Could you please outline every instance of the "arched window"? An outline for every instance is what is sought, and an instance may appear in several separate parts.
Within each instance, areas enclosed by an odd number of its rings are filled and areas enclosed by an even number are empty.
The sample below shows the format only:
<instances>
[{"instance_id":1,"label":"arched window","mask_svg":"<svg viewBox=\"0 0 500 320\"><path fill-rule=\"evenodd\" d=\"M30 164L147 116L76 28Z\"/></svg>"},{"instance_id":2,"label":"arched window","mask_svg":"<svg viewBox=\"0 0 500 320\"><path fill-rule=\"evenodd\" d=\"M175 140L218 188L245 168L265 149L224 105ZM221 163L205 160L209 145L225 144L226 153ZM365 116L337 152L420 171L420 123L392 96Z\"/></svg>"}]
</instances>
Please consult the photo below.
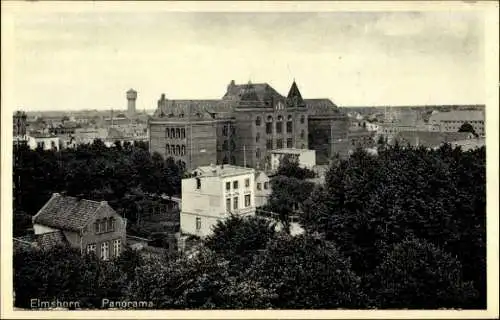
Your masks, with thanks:
<instances>
[{"instance_id":1,"label":"arched window","mask_svg":"<svg viewBox=\"0 0 500 320\"><path fill-rule=\"evenodd\" d=\"M282 133L283 129L283 125L282 120L283 122L283 118L280 114L277 118L276 127L276 133L278 133L278 134Z\"/></svg>"},{"instance_id":2,"label":"arched window","mask_svg":"<svg viewBox=\"0 0 500 320\"><path fill-rule=\"evenodd\" d=\"M291 115L288 115L287 121L286 128L287 133L292 133L293 129L293 119Z\"/></svg>"},{"instance_id":3,"label":"arched window","mask_svg":"<svg viewBox=\"0 0 500 320\"><path fill-rule=\"evenodd\" d=\"M170 138L170 132L169 128L167 128L165 129L166 135L167 136L165 137Z\"/></svg>"},{"instance_id":4,"label":"arched window","mask_svg":"<svg viewBox=\"0 0 500 320\"><path fill-rule=\"evenodd\" d=\"M287 119L288 121L292 121L293 119L292 115L288 115Z\"/></svg>"},{"instance_id":5,"label":"arched window","mask_svg":"<svg viewBox=\"0 0 500 320\"><path fill-rule=\"evenodd\" d=\"M305 116L303 114L300 119L300 123L303 124L304 124L305 120Z\"/></svg>"},{"instance_id":6,"label":"arched window","mask_svg":"<svg viewBox=\"0 0 500 320\"><path fill-rule=\"evenodd\" d=\"M272 122L273 120L273 118L270 114L267 118L267 122Z\"/></svg>"},{"instance_id":7,"label":"arched window","mask_svg":"<svg viewBox=\"0 0 500 320\"><path fill-rule=\"evenodd\" d=\"M171 145L170 149L171 147L171 154L176 155L175 145Z\"/></svg>"},{"instance_id":8,"label":"arched window","mask_svg":"<svg viewBox=\"0 0 500 320\"><path fill-rule=\"evenodd\" d=\"M166 147L166 153L167 155L170 154L170 145L167 144Z\"/></svg>"},{"instance_id":9,"label":"arched window","mask_svg":"<svg viewBox=\"0 0 500 320\"><path fill-rule=\"evenodd\" d=\"M181 138L184 139L185 139L185 130L183 127L181 130Z\"/></svg>"},{"instance_id":10,"label":"arched window","mask_svg":"<svg viewBox=\"0 0 500 320\"><path fill-rule=\"evenodd\" d=\"M181 154L180 149L180 145L177 145L176 148L176 155L180 155Z\"/></svg>"},{"instance_id":11,"label":"arched window","mask_svg":"<svg viewBox=\"0 0 500 320\"><path fill-rule=\"evenodd\" d=\"M170 138L175 138L175 130L173 127L170 131Z\"/></svg>"},{"instance_id":12,"label":"arched window","mask_svg":"<svg viewBox=\"0 0 500 320\"><path fill-rule=\"evenodd\" d=\"M255 122L256 126L260 126L261 124L261 120L260 116L257 116Z\"/></svg>"},{"instance_id":13,"label":"arched window","mask_svg":"<svg viewBox=\"0 0 500 320\"><path fill-rule=\"evenodd\" d=\"M175 128L175 136L176 138L180 138L181 136L181 129L177 128L176 130Z\"/></svg>"},{"instance_id":14,"label":"arched window","mask_svg":"<svg viewBox=\"0 0 500 320\"><path fill-rule=\"evenodd\" d=\"M185 150L186 152L185 147L185 145L182 145L181 148L181 155L184 156L185 154Z\"/></svg>"}]
</instances>

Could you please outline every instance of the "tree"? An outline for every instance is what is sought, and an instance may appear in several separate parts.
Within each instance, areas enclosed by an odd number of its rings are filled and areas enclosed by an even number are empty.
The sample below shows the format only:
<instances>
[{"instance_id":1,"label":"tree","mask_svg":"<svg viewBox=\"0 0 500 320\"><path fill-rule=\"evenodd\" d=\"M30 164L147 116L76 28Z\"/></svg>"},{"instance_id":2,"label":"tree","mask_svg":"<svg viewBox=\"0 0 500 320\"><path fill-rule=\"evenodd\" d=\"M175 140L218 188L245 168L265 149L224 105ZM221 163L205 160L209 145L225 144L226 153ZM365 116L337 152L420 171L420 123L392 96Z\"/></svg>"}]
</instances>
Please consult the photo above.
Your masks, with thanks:
<instances>
[{"instance_id":1,"label":"tree","mask_svg":"<svg viewBox=\"0 0 500 320\"><path fill-rule=\"evenodd\" d=\"M273 212L278 214L280 222L282 223L286 232L289 232L290 228L290 217L298 211L309 197L309 196L314 189L314 183L302 180L293 177L279 176L275 176L271 181L272 192L269 198L268 205L264 206L264 210Z\"/></svg>"},{"instance_id":2,"label":"tree","mask_svg":"<svg viewBox=\"0 0 500 320\"><path fill-rule=\"evenodd\" d=\"M267 292L272 292L276 294L271 301L273 308L296 309L313 309L356 308L365 307L366 298L361 289L361 280L352 270L348 259L343 256L332 243L316 237L300 235L295 238L282 233L282 236L270 242L264 252L254 262L254 267L250 272L249 279L255 279L259 281Z\"/></svg>"},{"instance_id":3,"label":"tree","mask_svg":"<svg viewBox=\"0 0 500 320\"><path fill-rule=\"evenodd\" d=\"M290 155L286 155L281 161L277 171L275 175L290 177L302 180L310 178L315 178L316 174L312 170L305 168L301 168L297 160L293 160Z\"/></svg>"},{"instance_id":4,"label":"tree","mask_svg":"<svg viewBox=\"0 0 500 320\"><path fill-rule=\"evenodd\" d=\"M220 221L215 225L213 232L205 241L206 246L227 260L244 266L247 263L251 263L253 258L259 251L264 249L269 241L276 235L275 226L267 220L257 217L244 217L232 215L228 218Z\"/></svg>"},{"instance_id":5,"label":"tree","mask_svg":"<svg viewBox=\"0 0 500 320\"><path fill-rule=\"evenodd\" d=\"M382 263L376 268L371 279L371 284L376 305L380 308L436 309L441 308L462 308L468 304L477 293L473 287L472 283L464 281L460 262L449 254L424 240L409 238L394 246L385 256Z\"/></svg>"},{"instance_id":6,"label":"tree","mask_svg":"<svg viewBox=\"0 0 500 320\"><path fill-rule=\"evenodd\" d=\"M458 131L459 132L468 132L473 133L476 137L478 136L476 132L475 131L474 127L469 123L468 122L464 122L460 127Z\"/></svg>"}]
</instances>

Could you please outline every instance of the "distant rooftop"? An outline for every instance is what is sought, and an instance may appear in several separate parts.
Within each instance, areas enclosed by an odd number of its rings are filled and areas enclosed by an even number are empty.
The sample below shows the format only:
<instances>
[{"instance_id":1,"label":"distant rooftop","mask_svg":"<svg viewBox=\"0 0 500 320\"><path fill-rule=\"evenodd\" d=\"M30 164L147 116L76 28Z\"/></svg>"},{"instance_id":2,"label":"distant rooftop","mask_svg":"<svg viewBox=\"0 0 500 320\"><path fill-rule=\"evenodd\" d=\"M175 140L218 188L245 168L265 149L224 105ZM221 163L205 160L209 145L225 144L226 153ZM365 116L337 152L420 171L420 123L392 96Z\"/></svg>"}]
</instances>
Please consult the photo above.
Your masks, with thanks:
<instances>
[{"instance_id":1,"label":"distant rooftop","mask_svg":"<svg viewBox=\"0 0 500 320\"><path fill-rule=\"evenodd\" d=\"M443 112L437 113L432 115L430 119L432 121L484 121L485 117L484 111L468 110L455 110L457 111Z\"/></svg>"},{"instance_id":2,"label":"distant rooftop","mask_svg":"<svg viewBox=\"0 0 500 320\"><path fill-rule=\"evenodd\" d=\"M282 149L276 149L272 150L272 153L287 154L300 154L310 152L315 150L304 149L290 148L284 148Z\"/></svg>"},{"instance_id":3,"label":"distant rooftop","mask_svg":"<svg viewBox=\"0 0 500 320\"><path fill-rule=\"evenodd\" d=\"M217 176L221 177L241 175L246 174L253 173L256 171L252 168L249 168L231 165L225 164L226 165L221 165L201 166L194 170L203 177L212 177Z\"/></svg>"}]
</instances>

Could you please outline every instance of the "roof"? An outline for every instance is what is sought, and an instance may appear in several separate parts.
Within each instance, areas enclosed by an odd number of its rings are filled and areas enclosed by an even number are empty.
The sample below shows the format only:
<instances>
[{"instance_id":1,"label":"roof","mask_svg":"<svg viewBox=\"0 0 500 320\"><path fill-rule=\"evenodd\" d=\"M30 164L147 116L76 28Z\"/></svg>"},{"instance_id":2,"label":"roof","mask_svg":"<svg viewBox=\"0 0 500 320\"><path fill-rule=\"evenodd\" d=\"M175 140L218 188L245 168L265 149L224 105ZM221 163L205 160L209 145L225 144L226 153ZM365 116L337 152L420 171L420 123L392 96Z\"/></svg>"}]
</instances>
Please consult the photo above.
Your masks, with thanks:
<instances>
[{"instance_id":1,"label":"roof","mask_svg":"<svg viewBox=\"0 0 500 320\"><path fill-rule=\"evenodd\" d=\"M442 112L434 114L430 117L429 121L485 121L485 114L483 111L467 110L456 110L458 111Z\"/></svg>"},{"instance_id":2,"label":"roof","mask_svg":"<svg viewBox=\"0 0 500 320\"><path fill-rule=\"evenodd\" d=\"M347 117L331 100L326 98L320 99L304 99L308 112L309 116L330 115L336 115L343 116Z\"/></svg>"},{"instance_id":3,"label":"roof","mask_svg":"<svg viewBox=\"0 0 500 320\"><path fill-rule=\"evenodd\" d=\"M209 120L214 118L211 114L218 113L232 112L234 108L235 102L219 100L169 100L165 99L158 102L158 107L153 116L155 118L170 118L185 119L191 117L191 119Z\"/></svg>"},{"instance_id":4,"label":"roof","mask_svg":"<svg viewBox=\"0 0 500 320\"><path fill-rule=\"evenodd\" d=\"M396 136L396 140L400 143L409 144L413 146L417 145L421 145L429 147L439 146L443 143L470 139L474 135L467 132L439 132L417 131L400 131Z\"/></svg>"},{"instance_id":5,"label":"roof","mask_svg":"<svg viewBox=\"0 0 500 320\"><path fill-rule=\"evenodd\" d=\"M225 100L240 100L245 91L251 88L254 92L259 101L284 100L285 97L280 94L273 88L267 83L259 83L253 84L251 83L247 84L237 85L232 81L222 99Z\"/></svg>"},{"instance_id":6,"label":"roof","mask_svg":"<svg viewBox=\"0 0 500 320\"><path fill-rule=\"evenodd\" d=\"M99 202L67 196L63 196L55 192L49 200L33 218L33 224L39 224L62 230L74 231L78 231L85 226L90 219L95 215L98 210L105 206L109 206L106 201Z\"/></svg>"},{"instance_id":7,"label":"roof","mask_svg":"<svg viewBox=\"0 0 500 320\"><path fill-rule=\"evenodd\" d=\"M194 170L200 173L201 177L209 177L220 176L218 177L233 176L247 174L254 173L256 169L230 165L221 165L201 166Z\"/></svg>"},{"instance_id":8,"label":"roof","mask_svg":"<svg viewBox=\"0 0 500 320\"><path fill-rule=\"evenodd\" d=\"M69 243L66 238L64 234L61 230L57 230L57 231L50 232L36 235L36 242L40 248L49 249L47 248L52 248L58 246L67 246Z\"/></svg>"},{"instance_id":9,"label":"roof","mask_svg":"<svg viewBox=\"0 0 500 320\"><path fill-rule=\"evenodd\" d=\"M300 92L295 81L294 80L288 94L287 99L293 102L292 106L295 105L303 105L304 103L304 101Z\"/></svg>"},{"instance_id":10,"label":"roof","mask_svg":"<svg viewBox=\"0 0 500 320\"><path fill-rule=\"evenodd\" d=\"M282 149L275 149L271 151L271 153L288 154L300 154L312 152L316 152L314 150L304 149L288 148L284 148Z\"/></svg>"}]
</instances>

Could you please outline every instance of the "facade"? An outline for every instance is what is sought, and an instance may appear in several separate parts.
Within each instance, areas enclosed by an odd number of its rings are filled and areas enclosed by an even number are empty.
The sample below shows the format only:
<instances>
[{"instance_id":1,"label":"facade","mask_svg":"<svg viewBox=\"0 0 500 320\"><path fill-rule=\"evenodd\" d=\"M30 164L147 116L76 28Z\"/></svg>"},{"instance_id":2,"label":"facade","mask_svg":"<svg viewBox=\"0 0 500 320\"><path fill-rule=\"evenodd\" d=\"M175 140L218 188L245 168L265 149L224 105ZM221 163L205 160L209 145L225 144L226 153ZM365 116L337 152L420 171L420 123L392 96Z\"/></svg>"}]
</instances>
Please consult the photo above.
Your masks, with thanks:
<instances>
[{"instance_id":1,"label":"facade","mask_svg":"<svg viewBox=\"0 0 500 320\"><path fill-rule=\"evenodd\" d=\"M211 233L213 227L218 221L227 217L231 214L242 215L255 215L255 169L240 167L229 165L211 165L197 168L193 173L195 177L182 179L182 196L180 222L181 228L181 233L194 235L204 237Z\"/></svg>"},{"instance_id":2,"label":"facade","mask_svg":"<svg viewBox=\"0 0 500 320\"><path fill-rule=\"evenodd\" d=\"M60 139L59 137L47 134L32 134L34 135L29 135L27 138L27 143L30 148L30 149L34 150L38 148L40 148L44 150L60 150Z\"/></svg>"},{"instance_id":3,"label":"facade","mask_svg":"<svg viewBox=\"0 0 500 320\"><path fill-rule=\"evenodd\" d=\"M471 124L475 131L479 136L485 136L485 128L484 123L485 119L485 115L484 111L470 110L455 110L457 111L443 112L437 113L432 115L429 120L430 124L439 126L441 132L457 132L464 123L468 123Z\"/></svg>"},{"instance_id":4,"label":"facade","mask_svg":"<svg viewBox=\"0 0 500 320\"><path fill-rule=\"evenodd\" d=\"M272 191L271 187L270 178L264 171L256 171L255 176L255 208L261 207L267 204Z\"/></svg>"},{"instance_id":5,"label":"facade","mask_svg":"<svg viewBox=\"0 0 500 320\"><path fill-rule=\"evenodd\" d=\"M453 142L458 141L471 141L475 140L473 134L468 132L434 132L402 131L397 134L392 142L393 143L398 143L401 145L408 145L416 147L421 146L431 148L438 147L444 143L449 143L453 144Z\"/></svg>"},{"instance_id":6,"label":"facade","mask_svg":"<svg viewBox=\"0 0 500 320\"><path fill-rule=\"evenodd\" d=\"M314 147L323 150L328 158L335 149L328 147L340 137L344 137L346 128L343 124L347 119L329 99L303 99L296 83L293 83L287 96L282 96L267 83L236 85L233 80L228 86L225 95L219 100L168 100L163 93L158 103L158 108L149 123L150 134L149 143L151 152L158 152L166 158L170 157L185 164L190 170L209 163L239 165L264 170L270 166L270 152L275 149L290 148L308 149L311 139L309 127L312 125L326 140L326 148L323 141L312 140Z\"/></svg>"},{"instance_id":7,"label":"facade","mask_svg":"<svg viewBox=\"0 0 500 320\"><path fill-rule=\"evenodd\" d=\"M72 248L79 249L82 253L94 253L103 260L107 260L119 256L126 244L126 220L116 213L105 201L99 202L61 195L55 192L50 199L33 218L33 224L35 236L39 247L43 249L48 249L55 245L66 245Z\"/></svg>"},{"instance_id":8,"label":"facade","mask_svg":"<svg viewBox=\"0 0 500 320\"><path fill-rule=\"evenodd\" d=\"M316 155L315 150L299 149L286 148L284 149L278 149L271 151L271 171L273 172L277 170L283 158L287 156L291 158L292 161L297 161L300 167L305 168L312 170L316 164Z\"/></svg>"}]
</instances>

